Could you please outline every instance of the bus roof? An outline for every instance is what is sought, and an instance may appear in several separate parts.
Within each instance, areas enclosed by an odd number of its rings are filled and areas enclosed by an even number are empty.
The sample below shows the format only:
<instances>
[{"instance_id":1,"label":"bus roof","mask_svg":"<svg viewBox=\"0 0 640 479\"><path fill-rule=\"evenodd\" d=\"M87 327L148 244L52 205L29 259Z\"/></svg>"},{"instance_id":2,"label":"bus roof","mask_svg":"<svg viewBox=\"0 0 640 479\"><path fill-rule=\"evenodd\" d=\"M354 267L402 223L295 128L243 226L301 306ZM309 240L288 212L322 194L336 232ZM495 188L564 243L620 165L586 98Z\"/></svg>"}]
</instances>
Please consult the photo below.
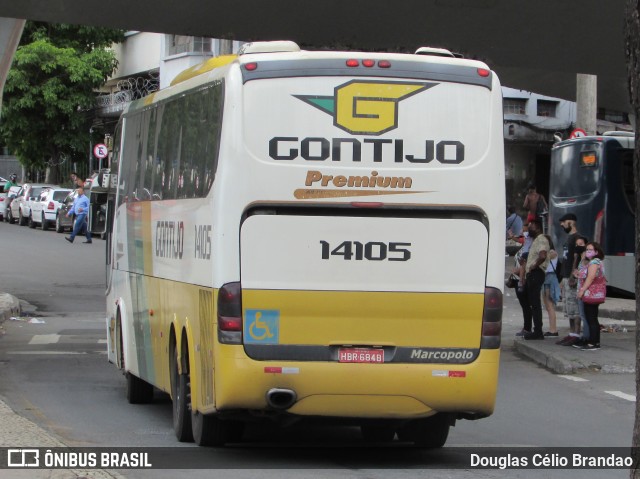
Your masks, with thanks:
<instances>
[{"instance_id":1,"label":"bus roof","mask_svg":"<svg viewBox=\"0 0 640 479\"><path fill-rule=\"evenodd\" d=\"M615 141L625 148L634 148L635 142L635 136L633 133L621 131L609 131L611 132L606 132L601 135L591 135L564 140L554 144L551 150L577 144L596 141L599 142L608 142Z\"/></svg>"},{"instance_id":2,"label":"bus roof","mask_svg":"<svg viewBox=\"0 0 640 479\"><path fill-rule=\"evenodd\" d=\"M421 54L345 51L308 51L291 48L276 48L287 42L256 42L253 48L249 48L237 55L227 55L216 57L191 67L180 73L168 87L130 104L123 114L144 108L162 99L206 84L220 77L226 69L236 65L241 68L243 83L257 79L314 76L367 76L439 80L478 85L491 89L493 73L486 64L480 61L455 57ZM245 68L248 64L255 65L254 69ZM418 52L422 51L427 47L421 47ZM273 43L275 48L268 48Z\"/></svg>"}]
</instances>

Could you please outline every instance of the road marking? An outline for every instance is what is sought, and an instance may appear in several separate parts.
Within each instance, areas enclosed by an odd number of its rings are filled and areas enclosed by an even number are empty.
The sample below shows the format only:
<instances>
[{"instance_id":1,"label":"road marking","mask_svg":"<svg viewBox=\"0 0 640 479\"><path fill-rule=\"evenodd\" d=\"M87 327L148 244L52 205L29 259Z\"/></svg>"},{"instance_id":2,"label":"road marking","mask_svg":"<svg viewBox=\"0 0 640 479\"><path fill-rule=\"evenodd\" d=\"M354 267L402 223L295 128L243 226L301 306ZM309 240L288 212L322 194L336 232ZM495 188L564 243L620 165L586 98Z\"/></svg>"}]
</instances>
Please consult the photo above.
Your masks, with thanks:
<instances>
[{"instance_id":1,"label":"road marking","mask_svg":"<svg viewBox=\"0 0 640 479\"><path fill-rule=\"evenodd\" d=\"M633 402L637 401L636 400L636 396L634 395L627 394L620 391L605 391L605 393L624 399Z\"/></svg>"},{"instance_id":2,"label":"road marking","mask_svg":"<svg viewBox=\"0 0 640 479\"><path fill-rule=\"evenodd\" d=\"M558 375L558 377L573 381L578 382L587 382L590 380L581 377L568 375Z\"/></svg>"},{"instance_id":3,"label":"road marking","mask_svg":"<svg viewBox=\"0 0 640 479\"><path fill-rule=\"evenodd\" d=\"M31 345L36 345L53 344L58 343L59 339L60 339L60 335L56 334L44 334L42 335L34 335L28 344Z\"/></svg>"},{"instance_id":4,"label":"road marking","mask_svg":"<svg viewBox=\"0 0 640 479\"><path fill-rule=\"evenodd\" d=\"M7 354L16 355L85 355L89 353L85 352L62 351L7 351Z\"/></svg>"},{"instance_id":5,"label":"road marking","mask_svg":"<svg viewBox=\"0 0 640 479\"><path fill-rule=\"evenodd\" d=\"M105 344L107 343L107 339L99 339L98 342L98 344Z\"/></svg>"}]
</instances>

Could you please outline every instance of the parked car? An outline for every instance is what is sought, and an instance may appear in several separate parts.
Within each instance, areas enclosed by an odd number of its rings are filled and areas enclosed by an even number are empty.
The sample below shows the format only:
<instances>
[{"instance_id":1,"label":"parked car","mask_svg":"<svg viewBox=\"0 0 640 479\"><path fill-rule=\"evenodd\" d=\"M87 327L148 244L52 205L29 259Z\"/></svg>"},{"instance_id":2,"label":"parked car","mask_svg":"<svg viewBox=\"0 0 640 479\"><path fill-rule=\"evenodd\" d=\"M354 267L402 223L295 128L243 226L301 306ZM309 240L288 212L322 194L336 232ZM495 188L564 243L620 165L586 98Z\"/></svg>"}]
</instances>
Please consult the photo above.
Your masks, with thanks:
<instances>
[{"instance_id":1,"label":"parked car","mask_svg":"<svg viewBox=\"0 0 640 479\"><path fill-rule=\"evenodd\" d=\"M0 201L0 212L1 210L4 221L12 223L10 212L10 205L12 201L16 198L21 188L20 186L14 186L10 188L9 192L5 194L6 196L3 201Z\"/></svg>"},{"instance_id":2,"label":"parked car","mask_svg":"<svg viewBox=\"0 0 640 479\"><path fill-rule=\"evenodd\" d=\"M37 200L33 201L31 205L31 213L29 217L29 227L34 228L39 224L42 230L47 230L49 226L55 223L57 214L64 200L72 190L66 188L44 188Z\"/></svg>"},{"instance_id":3,"label":"parked car","mask_svg":"<svg viewBox=\"0 0 640 479\"><path fill-rule=\"evenodd\" d=\"M10 216L10 223L13 223L17 218L19 225L23 226L27 224L31 213L31 204L41 193L44 188L59 188L59 185L43 184L36 184L26 183L22 185L15 199L11 203L7 212Z\"/></svg>"},{"instance_id":4,"label":"parked car","mask_svg":"<svg viewBox=\"0 0 640 479\"><path fill-rule=\"evenodd\" d=\"M4 192L4 186L8 180L0 176L0 221L4 219L6 209L7 199L7 193Z\"/></svg>"},{"instance_id":5,"label":"parked car","mask_svg":"<svg viewBox=\"0 0 640 479\"><path fill-rule=\"evenodd\" d=\"M63 201L57 213L55 221L56 228L56 232L63 233L67 229L71 230L73 228L74 218L65 216L69 210L70 210L77 195L77 190L71 190Z\"/></svg>"}]
</instances>

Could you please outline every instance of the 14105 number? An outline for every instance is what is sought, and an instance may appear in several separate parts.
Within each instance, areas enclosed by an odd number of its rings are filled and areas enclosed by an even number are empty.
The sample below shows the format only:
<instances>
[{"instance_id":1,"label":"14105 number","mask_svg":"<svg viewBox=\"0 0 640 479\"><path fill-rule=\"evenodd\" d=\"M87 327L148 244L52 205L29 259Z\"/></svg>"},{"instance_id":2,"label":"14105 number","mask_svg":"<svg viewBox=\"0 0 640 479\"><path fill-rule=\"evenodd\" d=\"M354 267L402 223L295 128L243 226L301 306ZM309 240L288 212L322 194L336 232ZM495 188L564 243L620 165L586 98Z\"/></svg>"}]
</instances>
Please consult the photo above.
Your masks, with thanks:
<instances>
[{"instance_id":1,"label":"14105 number","mask_svg":"<svg viewBox=\"0 0 640 479\"><path fill-rule=\"evenodd\" d=\"M364 243L357 241L344 241L334 248L326 241L321 240L322 260L329 260L333 256L340 256L345 260L349 260L390 261L408 261L411 257L411 252L408 248L412 243L396 242L387 243L383 242L370 242Z\"/></svg>"}]
</instances>

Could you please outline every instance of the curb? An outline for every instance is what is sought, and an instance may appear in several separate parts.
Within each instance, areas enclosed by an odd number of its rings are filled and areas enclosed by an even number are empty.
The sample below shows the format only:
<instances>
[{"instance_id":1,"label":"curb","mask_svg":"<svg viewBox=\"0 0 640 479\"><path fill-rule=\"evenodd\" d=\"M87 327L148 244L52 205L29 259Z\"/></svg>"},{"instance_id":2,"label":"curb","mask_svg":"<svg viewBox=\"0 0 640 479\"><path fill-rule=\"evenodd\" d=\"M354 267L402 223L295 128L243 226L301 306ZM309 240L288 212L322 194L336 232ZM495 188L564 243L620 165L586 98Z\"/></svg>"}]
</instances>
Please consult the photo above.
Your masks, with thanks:
<instances>
[{"instance_id":1,"label":"curb","mask_svg":"<svg viewBox=\"0 0 640 479\"><path fill-rule=\"evenodd\" d=\"M615 374L636 373L636 367L619 365L610 365L606 364L600 365L593 364L587 365L581 362L569 360L536 348L527 342L519 340L513 340L513 347L516 352L557 374L574 374L578 372L587 370L592 371L598 371L604 374Z\"/></svg>"},{"instance_id":2,"label":"curb","mask_svg":"<svg viewBox=\"0 0 640 479\"><path fill-rule=\"evenodd\" d=\"M528 358L550 370L558 374L574 374L579 369L584 369L583 365L574 363L570 361L548 354L533 347L528 343L518 340L513 340L513 348L519 353Z\"/></svg>"},{"instance_id":3,"label":"curb","mask_svg":"<svg viewBox=\"0 0 640 479\"><path fill-rule=\"evenodd\" d=\"M21 308L19 300L13 296L7 293L0 293L0 325L11 317L14 316L20 316L21 312Z\"/></svg>"}]
</instances>

